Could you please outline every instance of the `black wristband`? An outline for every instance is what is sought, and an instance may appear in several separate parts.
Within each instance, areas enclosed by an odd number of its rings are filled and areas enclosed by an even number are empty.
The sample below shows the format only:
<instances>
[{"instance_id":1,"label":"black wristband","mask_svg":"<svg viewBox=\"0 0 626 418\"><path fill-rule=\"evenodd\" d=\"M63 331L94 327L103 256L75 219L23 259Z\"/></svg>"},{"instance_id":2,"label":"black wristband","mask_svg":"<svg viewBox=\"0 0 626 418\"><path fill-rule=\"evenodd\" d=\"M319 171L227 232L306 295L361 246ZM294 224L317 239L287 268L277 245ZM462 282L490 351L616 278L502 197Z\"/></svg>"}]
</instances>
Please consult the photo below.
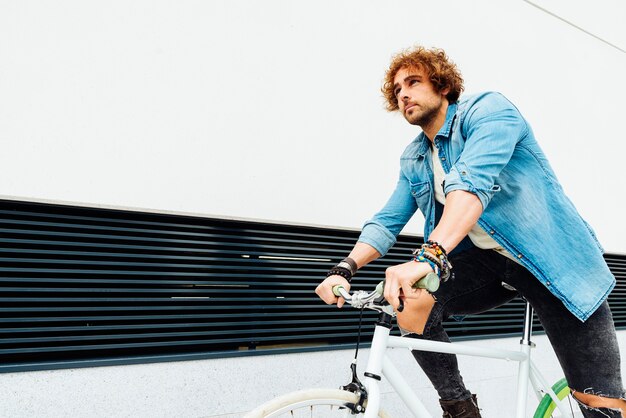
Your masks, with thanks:
<instances>
[{"instance_id":1,"label":"black wristband","mask_svg":"<svg viewBox=\"0 0 626 418\"><path fill-rule=\"evenodd\" d=\"M347 280L349 283L352 279L352 275L351 271L345 268L341 267L333 267L333 268L329 270L326 276L327 277L334 276L332 275L337 275L341 276Z\"/></svg>"},{"instance_id":2,"label":"black wristband","mask_svg":"<svg viewBox=\"0 0 626 418\"><path fill-rule=\"evenodd\" d=\"M347 257L340 261L336 267L346 268L351 271L349 272L353 275L355 275L358 269L358 267L355 261L349 257Z\"/></svg>"},{"instance_id":3,"label":"black wristband","mask_svg":"<svg viewBox=\"0 0 626 418\"><path fill-rule=\"evenodd\" d=\"M357 263L351 258L350 257L346 257L346 258L341 261L343 261L351 265L352 269L352 273L353 275L357 273L358 267Z\"/></svg>"}]
</instances>

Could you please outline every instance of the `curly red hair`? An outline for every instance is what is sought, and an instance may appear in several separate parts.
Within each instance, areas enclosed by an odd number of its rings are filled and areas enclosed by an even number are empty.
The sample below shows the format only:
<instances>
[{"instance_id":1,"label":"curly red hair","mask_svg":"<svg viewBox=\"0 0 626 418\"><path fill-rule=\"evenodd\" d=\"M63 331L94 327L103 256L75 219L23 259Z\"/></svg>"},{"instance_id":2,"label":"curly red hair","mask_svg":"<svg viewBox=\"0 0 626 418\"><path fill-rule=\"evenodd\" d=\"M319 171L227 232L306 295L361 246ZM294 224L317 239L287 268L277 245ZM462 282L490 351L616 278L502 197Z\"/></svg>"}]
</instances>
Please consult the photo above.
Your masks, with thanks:
<instances>
[{"instance_id":1,"label":"curly red hair","mask_svg":"<svg viewBox=\"0 0 626 418\"><path fill-rule=\"evenodd\" d=\"M399 110L397 98L394 93L394 80L396 73L400 70L405 68L414 69L420 69L425 72L437 91L440 92L449 87L449 91L445 98L451 103L456 102L464 89L462 76L456 65L448 57L442 49L435 48L427 49L421 46L417 46L403 51L393 57L385 76L384 83L381 89L386 101L386 106L387 110L392 111Z\"/></svg>"}]
</instances>

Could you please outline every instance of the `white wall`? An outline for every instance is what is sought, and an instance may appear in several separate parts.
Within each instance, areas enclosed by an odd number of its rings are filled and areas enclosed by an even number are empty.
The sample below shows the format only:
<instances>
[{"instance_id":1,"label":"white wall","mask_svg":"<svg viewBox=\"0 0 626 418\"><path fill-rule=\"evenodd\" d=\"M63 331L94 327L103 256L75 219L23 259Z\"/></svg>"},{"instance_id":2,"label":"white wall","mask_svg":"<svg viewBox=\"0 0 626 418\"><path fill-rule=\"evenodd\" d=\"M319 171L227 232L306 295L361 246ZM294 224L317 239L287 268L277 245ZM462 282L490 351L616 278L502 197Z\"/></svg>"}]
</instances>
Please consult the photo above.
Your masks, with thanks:
<instances>
[{"instance_id":1,"label":"white wall","mask_svg":"<svg viewBox=\"0 0 626 418\"><path fill-rule=\"evenodd\" d=\"M109 1L63 0L58 2L1 0L0 9L0 195L349 227L358 227L385 202L397 177L399 153L418 132L399 116L384 112L379 87L391 54L416 43L445 48L463 70L467 91L500 90L516 103L529 120L571 198L594 227L608 251L626 252L622 157L626 150L622 122L626 57L624 53L521 0L465 2L326 0L310 2L284 0L172 1L163 0ZM548 7L574 23L625 49L624 3L613 0L591 2L537 1L540 6ZM422 220L419 215L404 232L421 233ZM342 204L329 203L329 196L348 193Z\"/></svg>"}]
</instances>

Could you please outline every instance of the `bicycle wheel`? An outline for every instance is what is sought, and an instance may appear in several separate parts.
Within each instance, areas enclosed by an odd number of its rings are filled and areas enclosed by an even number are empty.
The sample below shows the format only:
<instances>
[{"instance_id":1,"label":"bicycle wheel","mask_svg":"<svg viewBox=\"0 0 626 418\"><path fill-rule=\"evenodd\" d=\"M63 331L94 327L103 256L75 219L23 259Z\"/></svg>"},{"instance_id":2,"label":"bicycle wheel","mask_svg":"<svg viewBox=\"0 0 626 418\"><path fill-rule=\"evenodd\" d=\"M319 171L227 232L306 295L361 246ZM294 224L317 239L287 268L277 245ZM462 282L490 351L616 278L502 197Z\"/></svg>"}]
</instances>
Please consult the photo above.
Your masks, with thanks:
<instances>
[{"instance_id":1,"label":"bicycle wheel","mask_svg":"<svg viewBox=\"0 0 626 418\"><path fill-rule=\"evenodd\" d=\"M557 408L556 405L549 395L546 394L541 401L532 418L549 418L553 416L553 414ZM563 400L571 396L570 390L567 383L566 379L562 378L553 385L552 389L559 400ZM568 417L581 416L583 415L575 415L574 413L579 411L576 401L570 398L570 403L569 407L571 411L571 415L567 415ZM560 414L555 416L561 416Z\"/></svg>"},{"instance_id":2,"label":"bicycle wheel","mask_svg":"<svg viewBox=\"0 0 626 418\"><path fill-rule=\"evenodd\" d=\"M318 418L345 417L362 417L363 413L354 415L346 405L357 402L358 398L354 393L338 389L309 389L290 393L276 398L264 404L245 415L244 418L270 418L287 417L291 418L306 417ZM390 418L385 412L379 411L379 418Z\"/></svg>"}]
</instances>

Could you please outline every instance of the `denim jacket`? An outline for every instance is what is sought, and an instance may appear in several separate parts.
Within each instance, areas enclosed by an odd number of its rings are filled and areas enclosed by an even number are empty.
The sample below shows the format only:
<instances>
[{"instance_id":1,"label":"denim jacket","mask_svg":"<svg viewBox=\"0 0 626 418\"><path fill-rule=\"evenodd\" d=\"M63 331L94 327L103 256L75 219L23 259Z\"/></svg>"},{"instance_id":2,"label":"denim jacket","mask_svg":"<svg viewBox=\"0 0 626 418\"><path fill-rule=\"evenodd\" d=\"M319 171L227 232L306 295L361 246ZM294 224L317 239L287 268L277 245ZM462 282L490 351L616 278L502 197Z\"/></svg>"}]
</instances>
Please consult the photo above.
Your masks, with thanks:
<instances>
[{"instance_id":1,"label":"denim jacket","mask_svg":"<svg viewBox=\"0 0 626 418\"><path fill-rule=\"evenodd\" d=\"M608 295L615 285L615 279L603 258L603 250L590 226L584 221L564 192L528 124L514 105L499 93L488 92L464 97L459 101L449 105L445 122L434 139L445 172L444 191L464 190L475 194L482 204L483 212L477 223L512 254L576 316L584 322ZM383 256L394 245L397 236L419 207L425 217L424 237L430 236L439 217L434 196L431 151L428 138L422 132L406 148L401 157L399 181L387 204L365 224L358 241L370 244Z\"/></svg>"}]
</instances>

